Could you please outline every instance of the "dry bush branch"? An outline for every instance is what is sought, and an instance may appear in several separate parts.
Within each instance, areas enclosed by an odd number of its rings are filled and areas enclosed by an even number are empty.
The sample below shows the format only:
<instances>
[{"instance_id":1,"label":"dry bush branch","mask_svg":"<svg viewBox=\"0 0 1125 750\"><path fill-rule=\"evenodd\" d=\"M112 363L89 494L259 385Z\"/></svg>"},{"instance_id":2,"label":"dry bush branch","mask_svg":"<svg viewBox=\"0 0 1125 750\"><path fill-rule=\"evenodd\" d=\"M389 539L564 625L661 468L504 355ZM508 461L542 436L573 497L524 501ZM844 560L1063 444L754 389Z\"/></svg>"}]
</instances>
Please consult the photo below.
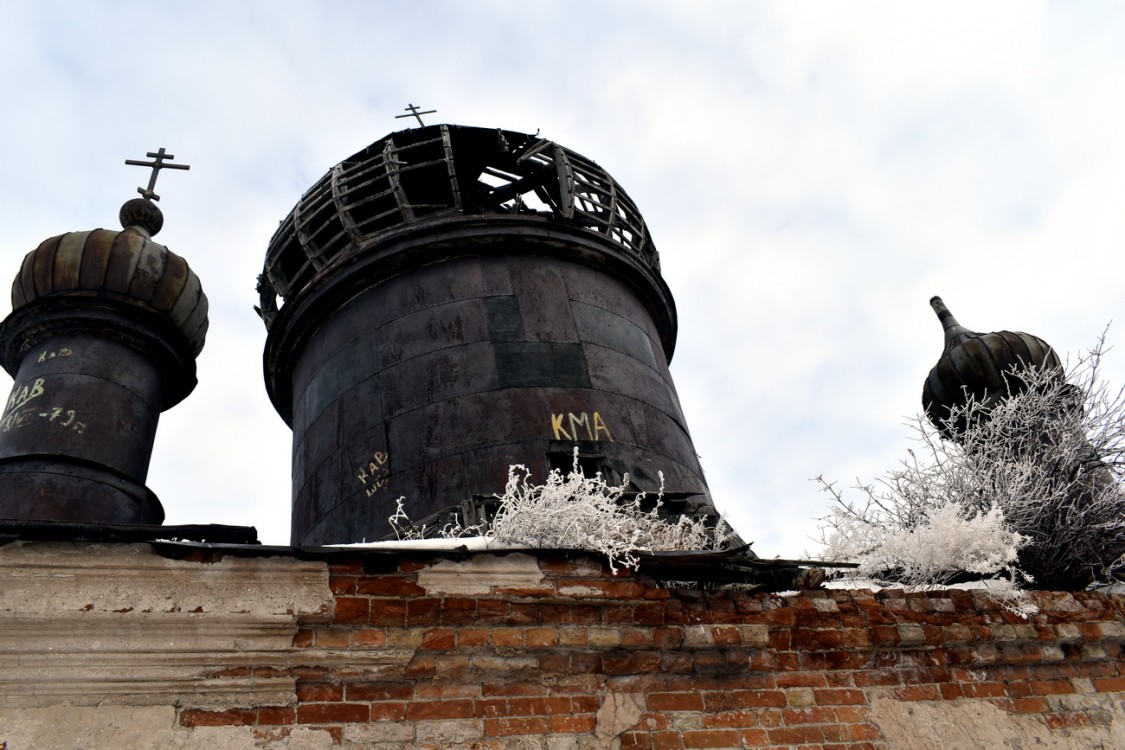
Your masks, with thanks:
<instances>
[{"instance_id":1,"label":"dry bush branch","mask_svg":"<svg viewBox=\"0 0 1125 750\"><path fill-rule=\"evenodd\" d=\"M1103 384L1099 374L1105 336L1074 364L1065 380L1056 369L1022 368L1006 396L989 405L975 400L951 410L946 425L966 425L958 443L944 440L923 415L909 423L920 448L872 485L858 485L862 501L847 500L831 483L819 480L832 499L829 515L821 521L826 558L856 560L865 574L925 585L946 582L961 573L1031 579L1042 588L1077 589L1096 581L1117 580L1125 562L1125 396Z\"/></svg>"}]
</instances>

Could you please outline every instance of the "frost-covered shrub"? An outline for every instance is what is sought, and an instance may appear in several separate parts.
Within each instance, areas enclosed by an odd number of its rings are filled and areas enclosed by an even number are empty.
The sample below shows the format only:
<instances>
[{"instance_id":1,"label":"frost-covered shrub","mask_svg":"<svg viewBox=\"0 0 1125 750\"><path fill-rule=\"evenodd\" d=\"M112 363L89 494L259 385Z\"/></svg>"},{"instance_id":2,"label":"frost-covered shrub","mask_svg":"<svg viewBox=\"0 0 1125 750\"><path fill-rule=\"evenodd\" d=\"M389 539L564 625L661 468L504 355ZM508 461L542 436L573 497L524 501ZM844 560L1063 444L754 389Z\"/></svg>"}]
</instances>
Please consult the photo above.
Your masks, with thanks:
<instances>
[{"instance_id":1,"label":"frost-covered shrub","mask_svg":"<svg viewBox=\"0 0 1125 750\"><path fill-rule=\"evenodd\" d=\"M428 536L451 538L480 535L500 544L513 544L537 548L593 550L605 554L614 572L618 565L637 567L639 552L719 549L735 537L733 530L721 519L714 526L705 518L680 518L673 522L659 515L663 492L663 476L654 507L645 510L646 493L631 494L627 475L620 485L609 485L599 473L587 478L578 462L578 452L575 448L572 469L565 475L557 469L551 471L542 485L532 482L529 470L523 465L510 465L504 493L496 496L500 507L487 525L464 527L456 522L440 529L429 530L412 525L400 497L395 514L388 519L399 540L421 539Z\"/></svg>"},{"instance_id":2,"label":"frost-covered shrub","mask_svg":"<svg viewBox=\"0 0 1125 750\"><path fill-rule=\"evenodd\" d=\"M859 485L860 500L854 503L830 483L819 480L834 500L822 527L826 558L855 560L869 574L920 584L942 583L960 572L1030 578L1041 588L1073 589L1119 577L1125 558L1125 498L1121 483L1125 459L1125 403L1120 392L1110 392L1097 376L1102 348L1100 342L1064 380L1057 369L1024 368L1010 394L989 405L972 400L950 412L948 424L966 425L958 443L943 440L923 415L910 423L921 448L873 484Z\"/></svg>"},{"instance_id":3,"label":"frost-covered shrub","mask_svg":"<svg viewBox=\"0 0 1125 750\"><path fill-rule=\"evenodd\" d=\"M600 473L588 478L579 465L576 450L572 470L565 477L558 468L549 473L544 484L533 484L527 468L521 465L511 466L499 509L491 524L491 534L499 541L544 548L596 550L606 555L613 570L618 563L633 567L637 564L636 551L710 550L722 545L730 531L721 520L717 528L710 528L704 519L680 518L674 523L659 516L660 496L652 510L643 510L644 492L626 500L628 477L618 486L607 484ZM661 494L663 490L663 477L661 473Z\"/></svg>"}]
</instances>

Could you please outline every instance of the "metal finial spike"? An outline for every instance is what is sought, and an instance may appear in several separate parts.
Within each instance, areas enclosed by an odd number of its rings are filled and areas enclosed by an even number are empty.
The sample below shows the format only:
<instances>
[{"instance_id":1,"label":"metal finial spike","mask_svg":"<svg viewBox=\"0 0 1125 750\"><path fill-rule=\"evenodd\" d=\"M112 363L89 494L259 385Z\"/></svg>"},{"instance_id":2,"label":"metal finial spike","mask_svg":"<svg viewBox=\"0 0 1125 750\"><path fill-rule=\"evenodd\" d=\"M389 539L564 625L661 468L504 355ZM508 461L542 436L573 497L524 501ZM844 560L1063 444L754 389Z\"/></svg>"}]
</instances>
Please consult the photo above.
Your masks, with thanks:
<instances>
[{"instance_id":1,"label":"metal finial spike","mask_svg":"<svg viewBox=\"0 0 1125 750\"><path fill-rule=\"evenodd\" d=\"M125 164L129 165L150 167L152 171L147 188L136 188L145 200L154 201L159 201L161 197L154 192L155 184L160 170L166 168L184 170L190 169L190 165L174 164L169 161L175 159L174 155L165 152L165 147L160 147L157 152L146 152L146 156L154 160L150 162L135 160L125 160Z\"/></svg>"},{"instance_id":2,"label":"metal finial spike","mask_svg":"<svg viewBox=\"0 0 1125 750\"><path fill-rule=\"evenodd\" d=\"M937 315L942 325L945 332L945 337L947 342L959 335L965 333L972 333L968 329L961 325L959 323L950 311L939 296L935 296L930 299L930 304Z\"/></svg>"}]
</instances>

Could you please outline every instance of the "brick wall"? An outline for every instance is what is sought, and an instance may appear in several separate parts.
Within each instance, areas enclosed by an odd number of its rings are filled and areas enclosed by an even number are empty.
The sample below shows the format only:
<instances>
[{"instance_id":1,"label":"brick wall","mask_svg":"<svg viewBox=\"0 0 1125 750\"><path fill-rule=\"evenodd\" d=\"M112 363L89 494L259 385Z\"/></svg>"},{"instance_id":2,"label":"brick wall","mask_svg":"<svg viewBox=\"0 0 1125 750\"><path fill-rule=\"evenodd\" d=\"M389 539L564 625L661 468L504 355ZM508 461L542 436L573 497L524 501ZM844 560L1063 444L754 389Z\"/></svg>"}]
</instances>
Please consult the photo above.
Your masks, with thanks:
<instances>
[{"instance_id":1,"label":"brick wall","mask_svg":"<svg viewBox=\"0 0 1125 750\"><path fill-rule=\"evenodd\" d=\"M1021 620L982 594L951 591L936 593L817 591L788 596L662 587L642 574L614 576L597 561L554 554L495 554L456 557L435 553L403 558L370 555L329 561L329 584L336 603L331 611L299 615L291 652L284 666L229 665L210 676L243 681L293 679L295 699L285 704L176 709L179 730L240 726L247 747L317 746L370 747L572 748L611 747L652 749L733 747L859 750L876 748L1125 747L1125 676L1120 651L1125 635L1125 599L1096 593L1035 593L1041 614Z\"/></svg>"}]
</instances>

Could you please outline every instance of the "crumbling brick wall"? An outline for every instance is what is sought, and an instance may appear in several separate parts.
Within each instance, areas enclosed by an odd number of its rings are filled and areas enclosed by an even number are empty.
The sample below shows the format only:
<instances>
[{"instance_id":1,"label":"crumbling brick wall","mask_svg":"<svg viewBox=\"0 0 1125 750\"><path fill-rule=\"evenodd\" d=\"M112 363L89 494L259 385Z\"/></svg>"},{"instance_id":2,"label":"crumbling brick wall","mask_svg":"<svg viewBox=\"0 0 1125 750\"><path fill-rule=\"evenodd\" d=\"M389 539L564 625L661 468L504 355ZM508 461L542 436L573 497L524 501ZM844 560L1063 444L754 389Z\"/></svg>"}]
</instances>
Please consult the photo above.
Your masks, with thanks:
<instances>
[{"instance_id":1,"label":"crumbling brick wall","mask_svg":"<svg viewBox=\"0 0 1125 750\"><path fill-rule=\"evenodd\" d=\"M519 555L458 560L408 559L393 565L359 558L330 566L336 609L330 621L304 623L293 642L299 650L360 654L383 650L404 654L394 667L295 667L297 704L226 712L184 711L178 719L185 727L215 723L255 725L262 738L282 738L298 724L325 730L336 744L351 745L505 748L621 747L626 748L806 747L828 750L923 746L928 735L937 747L996 747L988 737L1053 739L1068 747L1125 747L1125 676L1119 654L1125 634L1125 601L1102 594L1033 594L1043 613L1026 621L982 594L953 591L934 593L816 591L787 596L661 587L641 575L614 576L592 560ZM970 714L987 720L941 731L943 709L971 706ZM909 715L924 706L926 721L911 729Z\"/></svg>"},{"instance_id":2,"label":"crumbling brick wall","mask_svg":"<svg viewBox=\"0 0 1125 750\"><path fill-rule=\"evenodd\" d=\"M641 572L615 574L594 558L548 552L472 553L335 553L318 557L208 550L170 557L142 545L25 545L0 546L0 742L10 750L57 748L258 748L298 750L345 748L726 748L803 748L807 750L946 750L1006 748L1125 748L1125 676L1120 653L1125 634L1125 598L1099 593L1034 593L1041 613L1025 621L979 592L816 591L779 595L661 585Z\"/></svg>"}]
</instances>

